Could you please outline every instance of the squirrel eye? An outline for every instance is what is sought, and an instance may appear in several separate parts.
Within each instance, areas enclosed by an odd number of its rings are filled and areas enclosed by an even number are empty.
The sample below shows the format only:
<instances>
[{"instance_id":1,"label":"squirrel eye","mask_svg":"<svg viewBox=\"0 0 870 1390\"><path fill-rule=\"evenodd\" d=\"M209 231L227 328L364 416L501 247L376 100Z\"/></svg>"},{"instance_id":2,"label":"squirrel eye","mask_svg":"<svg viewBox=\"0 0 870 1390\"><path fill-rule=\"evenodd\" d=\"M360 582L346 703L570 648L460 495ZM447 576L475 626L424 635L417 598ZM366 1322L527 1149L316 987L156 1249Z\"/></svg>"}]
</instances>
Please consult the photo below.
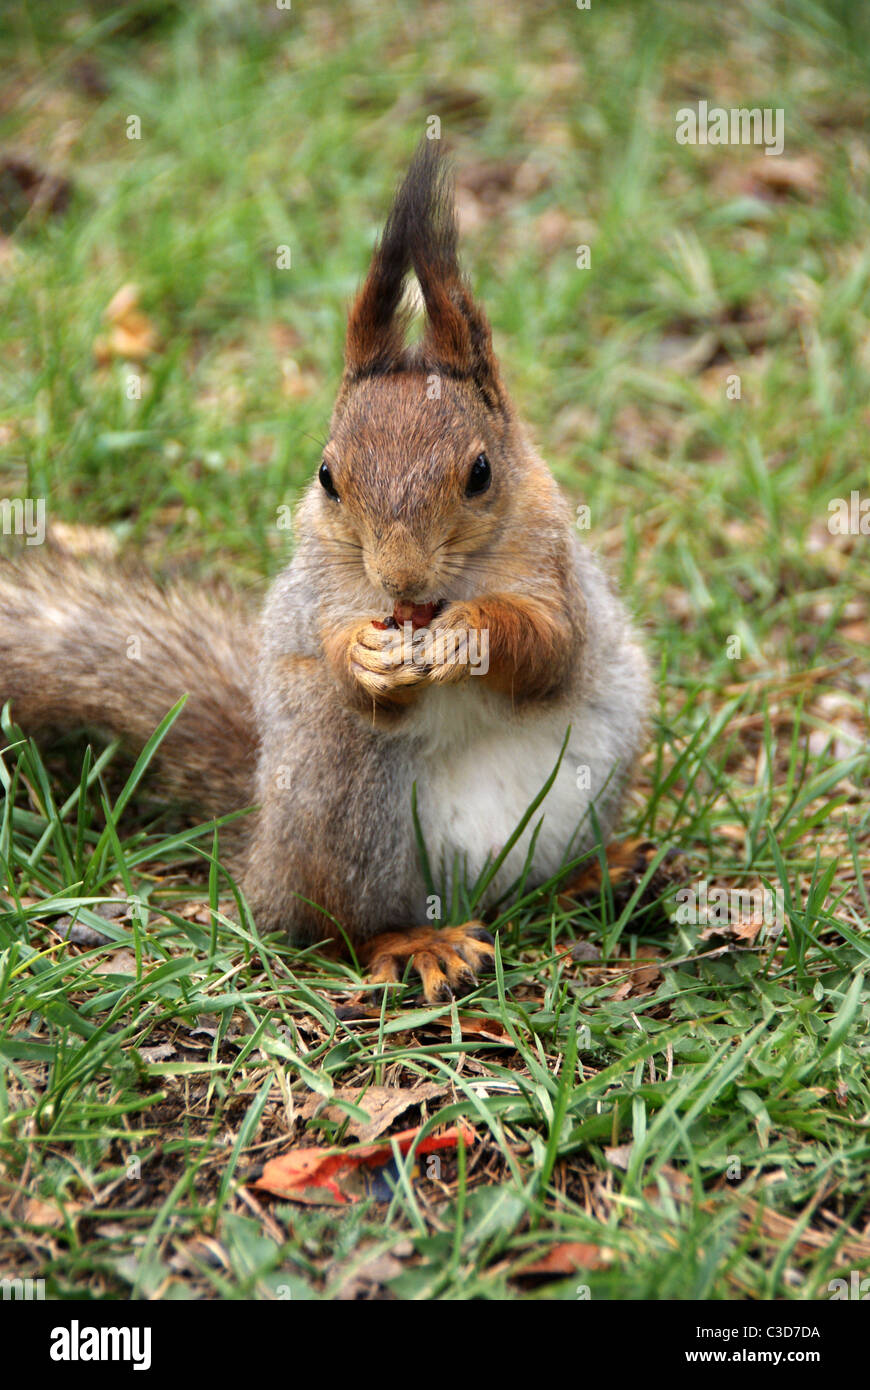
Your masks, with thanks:
<instances>
[{"instance_id":1,"label":"squirrel eye","mask_svg":"<svg viewBox=\"0 0 870 1390\"><path fill-rule=\"evenodd\" d=\"M337 501L339 500L339 495L334 485L330 469L325 461L321 463L318 474L319 481L330 498Z\"/></svg>"},{"instance_id":2,"label":"squirrel eye","mask_svg":"<svg viewBox=\"0 0 870 1390\"><path fill-rule=\"evenodd\" d=\"M481 453L477 458L471 468L466 488L466 496L473 496L481 494L487 490L491 482L491 468L485 453Z\"/></svg>"}]
</instances>

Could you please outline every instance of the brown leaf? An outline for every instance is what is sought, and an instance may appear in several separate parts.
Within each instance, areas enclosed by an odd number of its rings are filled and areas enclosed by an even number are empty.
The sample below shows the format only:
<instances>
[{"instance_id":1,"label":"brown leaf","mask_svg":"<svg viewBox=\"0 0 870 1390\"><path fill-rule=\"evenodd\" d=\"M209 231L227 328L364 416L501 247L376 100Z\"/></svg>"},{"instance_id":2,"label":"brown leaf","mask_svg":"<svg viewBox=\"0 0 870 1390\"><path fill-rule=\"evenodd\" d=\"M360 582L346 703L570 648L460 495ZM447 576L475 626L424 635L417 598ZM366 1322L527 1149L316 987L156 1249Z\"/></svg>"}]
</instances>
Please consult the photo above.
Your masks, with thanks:
<instances>
[{"instance_id":1,"label":"brown leaf","mask_svg":"<svg viewBox=\"0 0 870 1390\"><path fill-rule=\"evenodd\" d=\"M63 1226L65 1222L64 1214L55 1203L47 1202L35 1197L29 1197L19 1215L19 1219L26 1224L56 1228ZM76 1209L79 1204L73 1204Z\"/></svg>"},{"instance_id":2,"label":"brown leaf","mask_svg":"<svg viewBox=\"0 0 870 1390\"><path fill-rule=\"evenodd\" d=\"M748 944L753 944L764 924L760 921L741 918L735 921L723 924L712 924L702 930L699 934L699 940L708 940L716 937L738 941Z\"/></svg>"},{"instance_id":3,"label":"brown leaf","mask_svg":"<svg viewBox=\"0 0 870 1390\"><path fill-rule=\"evenodd\" d=\"M794 1255L806 1257L825 1249L845 1232L846 1238L839 1247L838 1257L847 1262L860 1262L870 1260L870 1239L852 1228L848 1227L837 1217L825 1212L831 1224L830 1230L820 1229L815 1225L805 1226L793 1247ZM786 1215L766 1206L763 1202L737 1190L734 1194L741 1212L741 1225L744 1230L756 1226L765 1237L779 1245L791 1242L796 1226L806 1218L806 1207L796 1218ZM674 1199L683 1202L690 1202L692 1194L692 1185L687 1175L666 1163L659 1172ZM661 1195L657 1185L649 1185L643 1193L652 1204L660 1203ZM823 1198L823 1191L819 1190L808 1204L811 1210L817 1207ZM701 1203L702 1210L711 1210L712 1200L706 1200Z\"/></svg>"},{"instance_id":4,"label":"brown leaf","mask_svg":"<svg viewBox=\"0 0 870 1390\"><path fill-rule=\"evenodd\" d=\"M752 191L769 194L774 197L784 197L790 194L798 195L808 200L814 199L820 191L820 164L815 156L807 154L790 158L763 155L752 161L747 171Z\"/></svg>"},{"instance_id":5,"label":"brown leaf","mask_svg":"<svg viewBox=\"0 0 870 1390\"><path fill-rule=\"evenodd\" d=\"M526 203L550 182L547 171L531 158L524 161L509 158L498 161L464 162L457 177L456 204L460 227L463 233L468 233L496 218L503 217L510 207L517 203Z\"/></svg>"},{"instance_id":6,"label":"brown leaf","mask_svg":"<svg viewBox=\"0 0 870 1390\"><path fill-rule=\"evenodd\" d=\"M545 1276L550 1277L569 1276L581 1269L597 1270L605 1268L613 1262L614 1254L611 1249L584 1242L566 1242L551 1247L546 1254L516 1272L520 1277L533 1276Z\"/></svg>"},{"instance_id":7,"label":"brown leaf","mask_svg":"<svg viewBox=\"0 0 870 1390\"><path fill-rule=\"evenodd\" d=\"M632 1141L618 1146L605 1147L604 1151L606 1159L615 1166L623 1170L627 1171L630 1164L631 1157L634 1149L634 1144Z\"/></svg>"},{"instance_id":8,"label":"brown leaf","mask_svg":"<svg viewBox=\"0 0 870 1390\"><path fill-rule=\"evenodd\" d=\"M366 1111L370 1118L368 1122L348 1117L340 1105L331 1104L323 1108L323 1098L314 1093L306 1099L299 1111L301 1118L323 1117L336 1124L347 1123L346 1134L363 1142L370 1142L379 1136L402 1114L410 1108L445 1094L447 1088L436 1083L423 1083L409 1088L373 1086L367 1088L341 1088L332 1099L348 1101Z\"/></svg>"},{"instance_id":9,"label":"brown leaf","mask_svg":"<svg viewBox=\"0 0 870 1390\"><path fill-rule=\"evenodd\" d=\"M464 121L480 122L485 119L488 108L487 98L480 92L470 88L428 86L423 95L423 104L426 110L437 112L442 119L451 118L451 125Z\"/></svg>"},{"instance_id":10,"label":"brown leaf","mask_svg":"<svg viewBox=\"0 0 870 1390\"><path fill-rule=\"evenodd\" d=\"M140 291L136 285L129 283L124 285L115 293L103 314L111 326L109 334L94 341L94 350L98 363L105 365L115 358L137 361L145 359L157 349L159 340L156 330L147 316L138 308Z\"/></svg>"},{"instance_id":11,"label":"brown leaf","mask_svg":"<svg viewBox=\"0 0 870 1390\"><path fill-rule=\"evenodd\" d=\"M631 970L630 975L632 986L632 994L639 995L652 992L662 980L662 973L658 964L652 963L639 965Z\"/></svg>"},{"instance_id":12,"label":"brown leaf","mask_svg":"<svg viewBox=\"0 0 870 1390\"><path fill-rule=\"evenodd\" d=\"M104 317L111 323L122 323L138 307L140 291L134 283L125 283L114 294L104 312Z\"/></svg>"},{"instance_id":13,"label":"brown leaf","mask_svg":"<svg viewBox=\"0 0 870 1390\"><path fill-rule=\"evenodd\" d=\"M662 973L658 964L654 961L647 960L632 964L628 964L624 967L627 977L616 988L610 996L614 1001L619 1001L631 996L641 996L653 992L662 979Z\"/></svg>"},{"instance_id":14,"label":"brown leaf","mask_svg":"<svg viewBox=\"0 0 870 1390\"><path fill-rule=\"evenodd\" d=\"M469 1015L459 1014L458 1019L462 1037L471 1039L480 1038L499 1043L513 1044L510 1034L498 1020L491 1018L480 1019ZM342 1022L349 1023L380 1020L381 1010L357 1002L337 1007L336 1014ZM420 1025L409 1025L408 1031L413 1032L418 1026L421 1031L433 1032L449 1036L451 1032L450 1020L435 1019Z\"/></svg>"},{"instance_id":15,"label":"brown leaf","mask_svg":"<svg viewBox=\"0 0 870 1390\"><path fill-rule=\"evenodd\" d=\"M844 1229L850 1234L838 1248L838 1259L845 1262L856 1263L870 1260L870 1240L851 1228L847 1228L835 1217L830 1232L808 1227L804 1229L793 1247L793 1253L802 1258L827 1248ZM758 1219L761 1232L780 1246L791 1239L799 1218L792 1218L766 1207L759 1201L746 1197L740 1200L746 1226Z\"/></svg>"},{"instance_id":16,"label":"brown leaf","mask_svg":"<svg viewBox=\"0 0 870 1390\"><path fill-rule=\"evenodd\" d=\"M136 975L136 957L134 952L124 947L112 952L102 959L94 969L94 973L100 975L116 974L121 975Z\"/></svg>"},{"instance_id":17,"label":"brown leaf","mask_svg":"<svg viewBox=\"0 0 870 1390\"><path fill-rule=\"evenodd\" d=\"M339 1301L362 1300L371 1300L378 1296L387 1282L402 1273L403 1267L400 1261L390 1252L382 1252L352 1270L331 1293L332 1298Z\"/></svg>"},{"instance_id":18,"label":"brown leaf","mask_svg":"<svg viewBox=\"0 0 870 1390\"><path fill-rule=\"evenodd\" d=\"M175 1055L176 1049L174 1045L170 1043L161 1043L154 1046L139 1048L139 1056L149 1063L155 1063L163 1061Z\"/></svg>"}]
</instances>

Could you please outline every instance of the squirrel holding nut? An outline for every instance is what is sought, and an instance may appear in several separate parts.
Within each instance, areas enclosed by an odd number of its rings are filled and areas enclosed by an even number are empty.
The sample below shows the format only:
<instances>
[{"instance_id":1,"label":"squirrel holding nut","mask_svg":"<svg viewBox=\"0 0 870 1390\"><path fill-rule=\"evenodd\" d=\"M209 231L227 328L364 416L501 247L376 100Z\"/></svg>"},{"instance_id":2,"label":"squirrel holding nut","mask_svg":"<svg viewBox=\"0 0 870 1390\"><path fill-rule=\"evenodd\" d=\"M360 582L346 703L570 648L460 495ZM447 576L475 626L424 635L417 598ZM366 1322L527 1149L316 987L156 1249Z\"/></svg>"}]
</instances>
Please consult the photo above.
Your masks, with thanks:
<instances>
[{"instance_id":1,"label":"squirrel holding nut","mask_svg":"<svg viewBox=\"0 0 870 1390\"><path fill-rule=\"evenodd\" d=\"M644 744L651 691L647 660L621 601L576 532L570 508L517 418L494 357L489 324L460 269L450 174L435 142L423 141L397 194L365 281L350 311L343 374L321 463L296 512L294 557L273 583L257 626L239 600L192 586L161 589L152 580L67 559L0 563L0 701L23 728L97 726L141 748L178 698L189 697L158 750L164 786L210 816L256 806L233 823L229 857L260 930L285 929L296 944L347 939L376 982L400 981L410 960L431 1002L468 989L493 960L493 939L479 921L450 927L425 922L431 885L418 848L418 834L449 901L457 874L473 884L500 853L549 778L551 784L538 809L501 863L482 899L484 911L526 872L526 889L553 880L568 857L591 852L610 835ZM424 311L423 336L409 346L408 273L416 275ZM130 635L141 636L141 660L127 658Z\"/></svg>"}]
</instances>

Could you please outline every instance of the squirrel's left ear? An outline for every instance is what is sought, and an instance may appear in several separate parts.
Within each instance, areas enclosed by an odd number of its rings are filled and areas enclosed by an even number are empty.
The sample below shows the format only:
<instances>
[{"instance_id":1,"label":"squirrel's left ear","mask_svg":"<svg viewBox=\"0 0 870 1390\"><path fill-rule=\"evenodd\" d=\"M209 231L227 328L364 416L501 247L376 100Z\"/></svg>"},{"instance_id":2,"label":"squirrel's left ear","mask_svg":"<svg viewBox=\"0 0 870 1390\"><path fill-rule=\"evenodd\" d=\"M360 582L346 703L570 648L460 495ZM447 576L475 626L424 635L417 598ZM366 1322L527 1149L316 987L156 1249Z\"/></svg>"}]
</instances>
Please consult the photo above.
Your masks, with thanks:
<instances>
[{"instance_id":1,"label":"squirrel's left ear","mask_svg":"<svg viewBox=\"0 0 870 1390\"><path fill-rule=\"evenodd\" d=\"M459 266L457 252L458 236L450 171L436 143L423 139L396 196L366 280L352 308L349 319L346 346L346 370L351 379L400 367L409 316L400 308L406 274L413 268L421 287L427 319L420 350L436 372L439 364L452 373L472 379L493 407L504 394L492 348L490 325L483 310L477 305Z\"/></svg>"}]
</instances>

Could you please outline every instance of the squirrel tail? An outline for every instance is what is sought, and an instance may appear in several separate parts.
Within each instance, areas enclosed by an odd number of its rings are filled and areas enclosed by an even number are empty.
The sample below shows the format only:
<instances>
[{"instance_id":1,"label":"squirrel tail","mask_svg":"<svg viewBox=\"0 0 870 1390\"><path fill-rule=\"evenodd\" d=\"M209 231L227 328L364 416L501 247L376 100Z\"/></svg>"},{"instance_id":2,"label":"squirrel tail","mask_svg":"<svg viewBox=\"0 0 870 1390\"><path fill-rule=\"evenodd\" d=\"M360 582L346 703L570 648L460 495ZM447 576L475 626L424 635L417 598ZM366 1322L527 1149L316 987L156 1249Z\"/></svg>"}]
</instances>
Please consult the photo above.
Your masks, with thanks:
<instances>
[{"instance_id":1,"label":"squirrel tail","mask_svg":"<svg viewBox=\"0 0 870 1390\"><path fill-rule=\"evenodd\" d=\"M252 705L253 674L257 656L256 625L235 599L180 586L162 590L147 577L118 568L98 568L59 555L38 563L0 562L0 707L11 700L12 719L29 734L43 727L68 730L84 727L101 729L136 749L143 746L172 706L186 693L189 699L161 744L156 765L161 786L208 816L225 814L252 804L257 743Z\"/></svg>"}]
</instances>

